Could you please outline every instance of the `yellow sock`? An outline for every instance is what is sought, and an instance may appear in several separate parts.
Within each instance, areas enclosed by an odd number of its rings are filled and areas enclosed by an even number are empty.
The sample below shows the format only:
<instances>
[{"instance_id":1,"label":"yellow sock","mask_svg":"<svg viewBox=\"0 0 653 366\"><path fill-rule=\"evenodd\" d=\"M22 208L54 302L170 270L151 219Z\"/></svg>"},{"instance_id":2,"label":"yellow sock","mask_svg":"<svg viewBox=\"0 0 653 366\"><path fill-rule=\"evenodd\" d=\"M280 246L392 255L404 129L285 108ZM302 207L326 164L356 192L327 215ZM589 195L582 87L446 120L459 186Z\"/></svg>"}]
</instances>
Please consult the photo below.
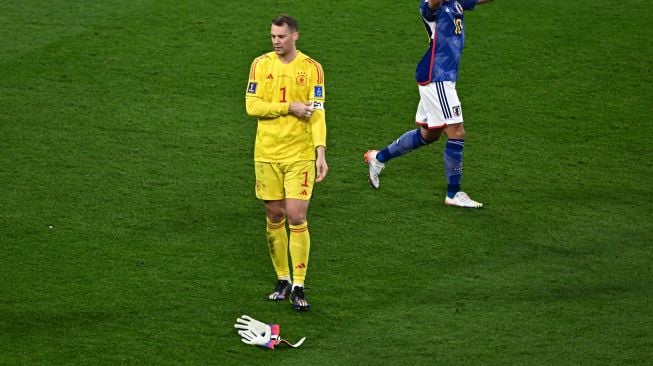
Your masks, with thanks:
<instances>
[{"instance_id":1,"label":"yellow sock","mask_svg":"<svg viewBox=\"0 0 653 366\"><path fill-rule=\"evenodd\" d=\"M290 231L290 254L293 265L293 285L303 286L307 271L310 247L310 237L307 222L299 225L289 225Z\"/></svg>"},{"instance_id":2,"label":"yellow sock","mask_svg":"<svg viewBox=\"0 0 653 366\"><path fill-rule=\"evenodd\" d=\"M270 254L278 279L282 279L289 278L290 274L288 258L288 237L285 226L285 219L280 222L274 223L267 218L267 222L266 235Z\"/></svg>"}]
</instances>

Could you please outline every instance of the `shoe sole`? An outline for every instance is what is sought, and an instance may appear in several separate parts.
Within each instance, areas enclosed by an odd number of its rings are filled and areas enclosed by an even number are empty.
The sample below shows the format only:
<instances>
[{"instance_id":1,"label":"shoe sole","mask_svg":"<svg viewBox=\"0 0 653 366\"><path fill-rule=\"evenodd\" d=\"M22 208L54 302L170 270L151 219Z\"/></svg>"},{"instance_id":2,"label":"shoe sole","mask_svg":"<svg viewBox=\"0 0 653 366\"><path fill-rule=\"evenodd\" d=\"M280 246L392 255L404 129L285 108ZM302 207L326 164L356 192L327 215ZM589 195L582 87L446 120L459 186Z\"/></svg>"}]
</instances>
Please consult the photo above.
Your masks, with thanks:
<instances>
[{"instance_id":1,"label":"shoe sole","mask_svg":"<svg viewBox=\"0 0 653 366\"><path fill-rule=\"evenodd\" d=\"M368 166L368 182L371 188L375 189L379 189L379 186L374 186L371 179L369 175L369 162L370 158L369 155L372 150L368 150L364 155L364 160L365 164Z\"/></svg>"},{"instance_id":2,"label":"shoe sole","mask_svg":"<svg viewBox=\"0 0 653 366\"><path fill-rule=\"evenodd\" d=\"M448 203L450 202L445 201L445 206L456 207L464 208L479 209L483 207L483 204L481 204L478 206L464 206L453 203Z\"/></svg>"},{"instance_id":3,"label":"shoe sole","mask_svg":"<svg viewBox=\"0 0 653 366\"><path fill-rule=\"evenodd\" d=\"M369 173L368 175L368 182L371 188L372 188L376 190L377 189L379 189L379 186L374 186L374 184L372 182L371 178L369 177Z\"/></svg>"},{"instance_id":4,"label":"shoe sole","mask_svg":"<svg viewBox=\"0 0 653 366\"><path fill-rule=\"evenodd\" d=\"M311 307L309 303L307 306L296 306L294 303L294 301L291 297L290 299L290 303L293 304L293 308L297 311L308 311L310 308Z\"/></svg>"},{"instance_id":5,"label":"shoe sole","mask_svg":"<svg viewBox=\"0 0 653 366\"><path fill-rule=\"evenodd\" d=\"M273 301L282 301L286 299L288 297L286 296L278 296L275 298L271 298L269 295L268 300Z\"/></svg>"}]
</instances>

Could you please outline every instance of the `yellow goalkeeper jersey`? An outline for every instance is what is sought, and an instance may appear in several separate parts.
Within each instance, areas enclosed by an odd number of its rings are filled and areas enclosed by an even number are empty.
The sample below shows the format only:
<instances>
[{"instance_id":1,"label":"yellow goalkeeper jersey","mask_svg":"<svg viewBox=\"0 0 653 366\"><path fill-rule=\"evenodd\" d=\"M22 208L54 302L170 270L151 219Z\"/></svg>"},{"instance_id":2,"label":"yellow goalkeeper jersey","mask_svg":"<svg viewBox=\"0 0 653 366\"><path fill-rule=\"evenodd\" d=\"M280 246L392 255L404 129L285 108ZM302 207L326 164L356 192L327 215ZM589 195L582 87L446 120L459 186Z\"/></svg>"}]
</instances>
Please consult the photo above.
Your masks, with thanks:
<instances>
[{"instance_id":1,"label":"yellow goalkeeper jersey","mask_svg":"<svg viewBox=\"0 0 653 366\"><path fill-rule=\"evenodd\" d=\"M294 60L287 64L282 63L274 52L267 53L252 61L246 93L246 108L249 115L258 117L254 156L254 161L271 162L289 162L305 160L315 160L315 147L326 146L326 122L324 106L325 99L324 76L322 66L316 61L298 51ZM303 120L288 113L290 102L311 102L316 110L308 120Z\"/></svg>"}]
</instances>

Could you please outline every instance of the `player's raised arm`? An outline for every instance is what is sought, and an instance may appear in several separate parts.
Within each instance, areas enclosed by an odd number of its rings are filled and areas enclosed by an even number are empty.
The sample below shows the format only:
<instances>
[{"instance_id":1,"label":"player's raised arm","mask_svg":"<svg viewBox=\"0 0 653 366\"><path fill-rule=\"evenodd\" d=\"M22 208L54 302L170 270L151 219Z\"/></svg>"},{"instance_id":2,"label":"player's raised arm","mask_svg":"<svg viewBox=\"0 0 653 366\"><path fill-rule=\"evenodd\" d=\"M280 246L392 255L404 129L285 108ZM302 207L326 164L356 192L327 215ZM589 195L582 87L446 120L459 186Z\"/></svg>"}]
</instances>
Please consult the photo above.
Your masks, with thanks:
<instances>
[{"instance_id":1,"label":"player's raised arm","mask_svg":"<svg viewBox=\"0 0 653 366\"><path fill-rule=\"evenodd\" d=\"M289 108L289 103L274 103L266 102L259 98L246 96L246 110L248 115L255 117L272 118L287 115Z\"/></svg>"},{"instance_id":2,"label":"player's raised arm","mask_svg":"<svg viewBox=\"0 0 653 366\"><path fill-rule=\"evenodd\" d=\"M249 116L268 118L273 118L286 115L289 113L289 103L271 102L266 102L260 93L259 88L259 83L255 80L250 79L248 85L246 95L246 111Z\"/></svg>"},{"instance_id":3,"label":"player's raised arm","mask_svg":"<svg viewBox=\"0 0 653 366\"><path fill-rule=\"evenodd\" d=\"M266 75L266 66L270 61L269 56L264 55L255 59L251 65L247 87L245 95L246 99L246 110L247 114L254 117L273 118L289 114L289 103L285 102L273 102L272 96L265 93L263 86Z\"/></svg>"}]
</instances>

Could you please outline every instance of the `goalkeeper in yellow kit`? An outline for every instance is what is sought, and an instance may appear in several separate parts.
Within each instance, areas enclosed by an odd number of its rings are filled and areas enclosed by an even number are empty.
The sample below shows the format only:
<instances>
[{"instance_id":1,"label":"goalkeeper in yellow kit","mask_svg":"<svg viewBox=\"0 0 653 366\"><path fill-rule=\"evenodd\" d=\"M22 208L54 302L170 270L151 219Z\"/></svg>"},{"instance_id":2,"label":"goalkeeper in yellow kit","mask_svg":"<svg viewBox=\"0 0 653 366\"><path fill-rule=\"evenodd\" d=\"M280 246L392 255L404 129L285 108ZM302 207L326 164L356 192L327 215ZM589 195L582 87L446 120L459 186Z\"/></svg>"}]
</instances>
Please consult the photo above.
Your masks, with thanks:
<instances>
[{"instance_id":1,"label":"goalkeeper in yellow kit","mask_svg":"<svg viewBox=\"0 0 653 366\"><path fill-rule=\"evenodd\" d=\"M292 16L280 15L271 21L271 39L274 50L257 58L252 62L246 94L246 108L248 115L258 117L258 124L254 152L257 198L264 201L267 219L266 233L269 250L278 280L274 291L269 295L269 299L279 301L289 297L296 310L309 310L310 304L304 293L304 284L309 259L310 239L307 222L307 213L314 183L322 181L329 170L325 155L326 137L324 73L319 63L296 49L296 42L299 36L297 22ZM291 275L288 252L293 266ZM286 220L289 228L289 235L286 230Z\"/></svg>"}]
</instances>

